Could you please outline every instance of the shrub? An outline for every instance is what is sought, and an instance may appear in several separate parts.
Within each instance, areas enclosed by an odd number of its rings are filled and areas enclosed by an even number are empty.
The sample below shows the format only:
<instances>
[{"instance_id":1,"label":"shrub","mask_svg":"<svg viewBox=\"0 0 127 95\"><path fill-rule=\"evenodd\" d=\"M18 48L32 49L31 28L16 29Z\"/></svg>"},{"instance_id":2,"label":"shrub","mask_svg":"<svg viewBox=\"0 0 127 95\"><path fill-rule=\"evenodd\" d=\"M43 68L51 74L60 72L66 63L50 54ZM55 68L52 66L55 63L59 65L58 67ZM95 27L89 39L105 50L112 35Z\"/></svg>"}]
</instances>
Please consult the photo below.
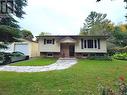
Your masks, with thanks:
<instances>
[{"instance_id":1,"label":"shrub","mask_svg":"<svg viewBox=\"0 0 127 95\"><path fill-rule=\"evenodd\" d=\"M120 76L118 82L118 84L116 84L117 88L118 89L114 90L110 87L108 87L100 85L98 89L99 93L99 95L127 95L127 84L125 82L125 78L122 76Z\"/></svg>"},{"instance_id":2,"label":"shrub","mask_svg":"<svg viewBox=\"0 0 127 95\"><path fill-rule=\"evenodd\" d=\"M116 48L108 49L108 53L109 55L113 55L117 53L122 53L127 52L127 47L124 47L120 48Z\"/></svg>"},{"instance_id":3,"label":"shrub","mask_svg":"<svg viewBox=\"0 0 127 95\"><path fill-rule=\"evenodd\" d=\"M105 56L89 56L88 59L93 60L112 60L112 57L107 55L103 55Z\"/></svg>"},{"instance_id":4,"label":"shrub","mask_svg":"<svg viewBox=\"0 0 127 95\"><path fill-rule=\"evenodd\" d=\"M127 60L127 52L125 53L118 53L113 55L113 58L120 60Z\"/></svg>"}]
</instances>

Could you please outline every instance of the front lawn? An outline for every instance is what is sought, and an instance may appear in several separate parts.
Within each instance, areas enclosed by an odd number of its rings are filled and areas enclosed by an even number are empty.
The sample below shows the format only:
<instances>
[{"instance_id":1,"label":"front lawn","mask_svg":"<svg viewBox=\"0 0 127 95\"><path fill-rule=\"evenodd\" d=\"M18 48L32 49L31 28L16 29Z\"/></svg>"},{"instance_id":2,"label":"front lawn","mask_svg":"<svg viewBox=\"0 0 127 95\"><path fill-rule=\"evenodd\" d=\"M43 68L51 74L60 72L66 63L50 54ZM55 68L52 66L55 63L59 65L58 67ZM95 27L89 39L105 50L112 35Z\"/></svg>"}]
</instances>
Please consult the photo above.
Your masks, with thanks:
<instances>
[{"instance_id":1,"label":"front lawn","mask_svg":"<svg viewBox=\"0 0 127 95\"><path fill-rule=\"evenodd\" d=\"M14 66L42 66L51 64L55 63L57 59L55 58L45 58L40 57L36 58L31 58L33 59L23 61L17 62L13 64L13 63L9 65Z\"/></svg>"},{"instance_id":2,"label":"front lawn","mask_svg":"<svg viewBox=\"0 0 127 95\"><path fill-rule=\"evenodd\" d=\"M70 68L65 70L55 71L46 72L32 73L26 73L6 72L0 72L0 95L100 95L96 92L98 91L97 88L99 83L100 83L111 86L116 87L115 85L118 79L121 75L125 77L127 82L127 61L116 60L110 61L103 61L91 60L79 59L77 64ZM88 92L92 92L94 94L88 94Z\"/></svg>"}]
</instances>

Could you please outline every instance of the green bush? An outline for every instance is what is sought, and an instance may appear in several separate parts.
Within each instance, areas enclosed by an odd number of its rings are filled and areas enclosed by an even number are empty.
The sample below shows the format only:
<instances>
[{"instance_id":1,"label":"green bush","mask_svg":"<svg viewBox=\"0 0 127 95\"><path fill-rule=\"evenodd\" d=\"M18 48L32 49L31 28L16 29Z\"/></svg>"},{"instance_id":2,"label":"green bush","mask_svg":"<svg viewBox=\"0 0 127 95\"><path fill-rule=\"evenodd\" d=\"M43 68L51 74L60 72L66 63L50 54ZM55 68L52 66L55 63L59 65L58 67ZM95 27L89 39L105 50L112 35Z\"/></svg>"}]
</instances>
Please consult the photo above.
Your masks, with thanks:
<instances>
[{"instance_id":1,"label":"green bush","mask_svg":"<svg viewBox=\"0 0 127 95\"><path fill-rule=\"evenodd\" d=\"M125 53L118 53L113 55L113 58L121 60L127 60L127 52Z\"/></svg>"},{"instance_id":2,"label":"green bush","mask_svg":"<svg viewBox=\"0 0 127 95\"><path fill-rule=\"evenodd\" d=\"M93 60L112 60L112 57L107 55L103 55L105 56L89 56L88 59Z\"/></svg>"},{"instance_id":3,"label":"green bush","mask_svg":"<svg viewBox=\"0 0 127 95\"><path fill-rule=\"evenodd\" d=\"M116 48L108 49L108 54L112 56L113 55L117 53L123 53L127 52L127 47L124 47L120 48Z\"/></svg>"}]
</instances>

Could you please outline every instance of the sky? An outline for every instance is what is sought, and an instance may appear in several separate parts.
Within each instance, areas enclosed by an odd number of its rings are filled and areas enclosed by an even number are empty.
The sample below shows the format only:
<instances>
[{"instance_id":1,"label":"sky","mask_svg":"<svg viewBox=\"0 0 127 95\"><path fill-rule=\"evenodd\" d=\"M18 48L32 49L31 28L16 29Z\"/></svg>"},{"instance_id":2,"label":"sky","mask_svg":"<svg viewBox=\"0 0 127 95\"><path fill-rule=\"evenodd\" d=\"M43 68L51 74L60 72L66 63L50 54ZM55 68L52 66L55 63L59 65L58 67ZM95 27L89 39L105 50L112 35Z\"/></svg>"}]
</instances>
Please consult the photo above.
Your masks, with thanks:
<instances>
[{"instance_id":1,"label":"sky","mask_svg":"<svg viewBox=\"0 0 127 95\"><path fill-rule=\"evenodd\" d=\"M85 19L89 15L91 11L95 11L101 13L105 13L107 14L107 18L111 20L113 23L117 24L125 22L125 20L126 20L124 16L126 15L125 5L127 5L122 1L124 0L101 0L101 2L97 3L96 0L28 0L28 6L24 8L24 10L26 13L26 15L24 15L24 19L20 19L19 21L20 23L21 29L25 29L29 30L34 34L32 35L37 36L42 32L48 32L54 35L75 35L79 34L80 30L80 27L82 27Z\"/></svg>"}]
</instances>

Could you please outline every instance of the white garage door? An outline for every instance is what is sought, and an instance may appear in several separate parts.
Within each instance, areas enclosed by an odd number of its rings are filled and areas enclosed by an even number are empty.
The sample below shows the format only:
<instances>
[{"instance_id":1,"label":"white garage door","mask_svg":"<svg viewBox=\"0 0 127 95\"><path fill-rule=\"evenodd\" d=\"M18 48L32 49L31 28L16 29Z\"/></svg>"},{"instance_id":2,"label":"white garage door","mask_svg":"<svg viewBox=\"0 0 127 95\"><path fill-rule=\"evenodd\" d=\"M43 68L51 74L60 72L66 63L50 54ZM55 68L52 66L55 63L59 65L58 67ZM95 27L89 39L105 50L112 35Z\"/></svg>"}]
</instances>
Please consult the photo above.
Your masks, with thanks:
<instances>
[{"instance_id":1,"label":"white garage door","mask_svg":"<svg viewBox=\"0 0 127 95\"><path fill-rule=\"evenodd\" d=\"M25 55L29 55L29 49L28 44L15 44L15 51L18 51L24 53Z\"/></svg>"}]
</instances>

